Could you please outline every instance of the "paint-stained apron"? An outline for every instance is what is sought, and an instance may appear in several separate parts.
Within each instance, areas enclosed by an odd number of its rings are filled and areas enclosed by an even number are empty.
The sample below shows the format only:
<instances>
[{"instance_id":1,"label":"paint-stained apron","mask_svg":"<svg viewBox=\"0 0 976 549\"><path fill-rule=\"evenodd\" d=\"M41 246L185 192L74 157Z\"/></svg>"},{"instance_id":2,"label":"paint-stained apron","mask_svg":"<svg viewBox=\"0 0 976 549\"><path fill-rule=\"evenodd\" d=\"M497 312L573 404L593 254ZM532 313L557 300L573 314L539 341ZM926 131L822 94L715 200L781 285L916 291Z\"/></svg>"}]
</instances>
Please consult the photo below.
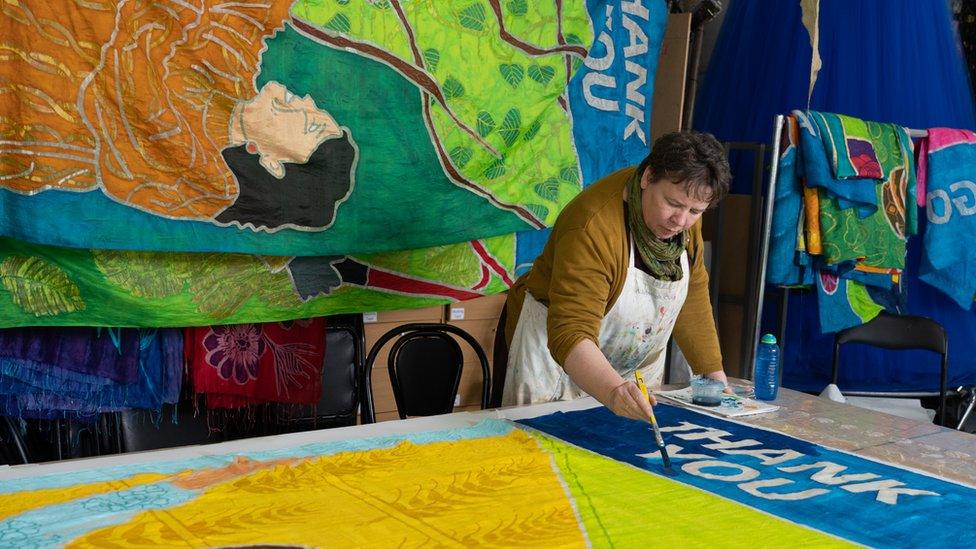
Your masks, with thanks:
<instances>
[{"instance_id":1,"label":"paint-stained apron","mask_svg":"<svg viewBox=\"0 0 976 549\"><path fill-rule=\"evenodd\" d=\"M687 250L681 256L682 278L675 282L658 280L634 266L634 248L631 242L627 278L621 293L601 323L599 347L615 370L625 379L629 379L638 368L650 385L659 385L663 376L666 348L678 314L686 298L690 276ZM503 395L503 405L519 405L579 398L583 393L553 358L548 348L547 319L548 309L526 291L517 327L512 340Z\"/></svg>"}]
</instances>

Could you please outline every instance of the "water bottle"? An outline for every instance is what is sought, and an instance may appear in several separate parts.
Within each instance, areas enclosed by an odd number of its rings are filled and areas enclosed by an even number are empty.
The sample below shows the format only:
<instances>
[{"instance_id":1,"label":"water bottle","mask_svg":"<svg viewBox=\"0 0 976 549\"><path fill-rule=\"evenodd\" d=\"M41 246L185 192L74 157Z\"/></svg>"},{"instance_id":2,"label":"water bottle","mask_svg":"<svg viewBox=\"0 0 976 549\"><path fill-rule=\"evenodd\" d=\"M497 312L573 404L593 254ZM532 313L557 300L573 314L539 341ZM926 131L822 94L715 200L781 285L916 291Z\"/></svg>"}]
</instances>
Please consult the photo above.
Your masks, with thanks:
<instances>
[{"instance_id":1,"label":"water bottle","mask_svg":"<svg viewBox=\"0 0 976 549\"><path fill-rule=\"evenodd\" d=\"M775 400L778 391L780 368L780 351L775 336L765 333L762 337L756 353L754 376L755 398L759 400Z\"/></svg>"}]
</instances>

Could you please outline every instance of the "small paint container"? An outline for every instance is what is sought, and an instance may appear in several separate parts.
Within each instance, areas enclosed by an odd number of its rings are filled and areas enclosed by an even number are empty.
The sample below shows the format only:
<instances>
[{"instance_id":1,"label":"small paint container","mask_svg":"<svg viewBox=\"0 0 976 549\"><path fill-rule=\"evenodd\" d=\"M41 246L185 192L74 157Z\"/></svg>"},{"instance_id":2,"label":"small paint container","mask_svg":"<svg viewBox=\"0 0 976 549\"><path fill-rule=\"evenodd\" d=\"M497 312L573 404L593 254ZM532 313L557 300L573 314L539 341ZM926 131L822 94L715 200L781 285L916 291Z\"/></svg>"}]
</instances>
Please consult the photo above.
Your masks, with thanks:
<instances>
[{"instance_id":1,"label":"small paint container","mask_svg":"<svg viewBox=\"0 0 976 549\"><path fill-rule=\"evenodd\" d=\"M715 407L721 404L725 384L717 380L706 378L696 378L691 381L692 393L692 403L697 405L704 406Z\"/></svg>"}]
</instances>

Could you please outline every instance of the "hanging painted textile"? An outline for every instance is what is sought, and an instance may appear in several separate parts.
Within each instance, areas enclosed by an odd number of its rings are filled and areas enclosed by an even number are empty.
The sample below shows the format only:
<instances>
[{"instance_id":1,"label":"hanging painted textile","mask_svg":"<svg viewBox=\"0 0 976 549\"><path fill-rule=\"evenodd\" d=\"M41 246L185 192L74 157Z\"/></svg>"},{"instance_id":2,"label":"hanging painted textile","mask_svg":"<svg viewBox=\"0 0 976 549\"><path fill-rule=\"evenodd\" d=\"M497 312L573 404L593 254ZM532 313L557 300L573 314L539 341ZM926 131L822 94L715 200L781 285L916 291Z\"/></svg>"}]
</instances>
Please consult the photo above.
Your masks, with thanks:
<instances>
[{"instance_id":1,"label":"hanging painted textile","mask_svg":"<svg viewBox=\"0 0 976 549\"><path fill-rule=\"evenodd\" d=\"M185 329L185 352L194 393L206 395L206 408L236 408L249 405L267 403L314 404L320 401L322 389L322 372L325 349L325 318L317 318L277 323L239 324Z\"/></svg>"},{"instance_id":2,"label":"hanging painted textile","mask_svg":"<svg viewBox=\"0 0 976 549\"><path fill-rule=\"evenodd\" d=\"M179 398L183 369L182 332L171 329L158 330L73 328L0 329L0 415L51 418L55 417L94 418L99 413L131 408L160 409L163 403L176 403Z\"/></svg>"},{"instance_id":3,"label":"hanging painted textile","mask_svg":"<svg viewBox=\"0 0 976 549\"><path fill-rule=\"evenodd\" d=\"M785 121L780 143L780 157L774 213L767 279L771 283L784 286L816 286L819 306L820 332L829 333L870 321L883 309L896 314L905 313L906 298L901 281L907 238L918 230L914 206L916 187L910 140L904 128L891 124L881 124L840 115L810 111L794 111Z\"/></svg>"},{"instance_id":4,"label":"hanging painted textile","mask_svg":"<svg viewBox=\"0 0 976 549\"><path fill-rule=\"evenodd\" d=\"M924 169L920 160L920 167L925 175L925 197L928 228L924 236L920 279L937 288L951 298L966 311L971 308L976 291L976 188L976 135L970 130L960 130L945 128L931 128L923 144L922 154L926 162Z\"/></svg>"},{"instance_id":5,"label":"hanging painted textile","mask_svg":"<svg viewBox=\"0 0 976 549\"><path fill-rule=\"evenodd\" d=\"M7 301L0 309L0 327L35 325L81 326L201 326L278 321L343 313L421 307L497 293L510 287L515 248L514 234L465 244L360 256L294 257L259 256L242 254L193 254L84 250L35 245L0 237L0 296Z\"/></svg>"},{"instance_id":6,"label":"hanging painted textile","mask_svg":"<svg viewBox=\"0 0 976 549\"><path fill-rule=\"evenodd\" d=\"M491 419L469 427L396 436L309 444L302 446L87 470L6 480L0 486L0 541L5 545L156 547L182 545L203 547L256 545L331 546L512 545L626 547L705 545L889 545L893 539L906 543L972 543L973 533L952 528L974 512L974 489L780 434L662 405L660 418L679 474L671 479L663 476L646 424L614 416L603 408L531 418L522 425Z\"/></svg>"},{"instance_id":7,"label":"hanging painted textile","mask_svg":"<svg viewBox=\"0 0 976 549\"><path fill-rule=\"evenodd\" d=\"M582 0L510 5L476 0L430 3L390 1L324 2L300 0L229 4L213 0L199 0L168 6L130 2L58 5L39 1L14 4L0 17L4 50L19 53L3 57L0 68L10 92L0 96L0 146L5 160L0 170L0 202L5 212L0 233L24 241L84 248L326 255L414 248L458 242L552 224L560 208L579 190L579 168L565 95L567 83L593 41L590 19Z\"/></svg>"},{"instance_id":8,"label":"hanging painted textile","mask_svg":"<svg viewBox=\"0 0 976 549\"><path fill-rule=\"evenodd\" d=\"M652 98L654 91L654 79L667 20L667 6L662 0L634 1L595 0L587 3L596 37L587 57L574 73L569 85L569 103L574 125L573 135L579 157L584 187L615 171L640 162L648 154L651 143L650 130ZM549 229L522 232L517 235L516 276L526 272L545 245Z\"/></svg>"},{"instance_id":9,"label":"hanging painted textile","mask_svg":"<svg viewBox=\"0 0 976 549\"><path fill-rule=\"evenodd\" d=\"M6 208L0 227L15 238L0 239L0 326L47 325L201 326L214 324L276 321L344 312L419 307L504 291L513 281L517 260L531 262L544 242L545 231L510 232L549 224L584 182L642 158L646 151L654 73L667 12L664 2L554 2L550 5L466 0L434 6L388 2L312 3L236 6L187 4L159 28L151 22L165 10L142 11L111 43L97 40L103 24L115 28L105 13L93 14L92 37L69 60L92 77L57 91L68 95L57 102L70 120L44 115L30 130L41 136L30 146L7 141L9 172L0 178L0 201ZM313 221L323 210L292 203L311 191L292 193L289 178L347 177L337 162L354 152L348 184L328 185L329 220ZM164 78L142 73L155 87L135 89L120 70L146 58L181 69ZM2 19L14 40L39 33L67 16L59 12L40 19L25 16ZM137 39L174 40L174 55L157 59L160 49L127 47ZM272 147L264 142L307 122L316 131ZM277 256L164 254L155 250L243 251ZM47 67L12 56L0 64L30 75ZM100 65L89 50L97 42L108 49ZM30 244L24 241L94 249L87 251ZM129 15L135 4L121 3L117 15ZM69 140L71 155L51 145ZM69 102L71 88L84 99ZM38 51L52 45L47 33ZM234 21L248 28L238 37ZM188 38L172 38L184 26ZM176 166L173 156L193 160ZM0 97L23 103L23 95ZM105 120L90 121L96 109ZM170 103L158 98L178 94Z\"/></svg>"},{"instance_id":10,"label":"hanging painted textile","mask_svg":"<svg viewBox=\"0 0 976 549\"><path fill-rule=\"evenodd\" d=\"M808 102L811 48L804 17L811 2L797 0L780 2L730 2L697 99L695 126L728 141L769 142L775 115L802 108L841 113L869 120L882 120L917 129L935 127L976 128L973 95L951 17L949 3L876 0L818 0L818 47L823 64ZM918 279L922 239L909 239L904 284L908 298L907 313L929 317L943 325L955 349L949 356L949 386L971 384L976 380L976 363L969 359L976 353L976 314L961 310L951 298ZM790 301L784 350L784 384L792 388L820 392L830 380L832 337L818 334L819 314L816 299L794 294ZM937 391L939 378L931 376L933 365L910 353L894 353L865 346L849 350L851 360L859 365L845 387L851 390ZM742 184L751 178L733 178L733 192L751 192ZM927 29L924 41L905 40L915 29ZM919 234L925 234L926 217L919 216ZM775 307L775 299L766 299L767 306ZM772 309L763 317L774 318Z\"/></svg>"}]
</instances>

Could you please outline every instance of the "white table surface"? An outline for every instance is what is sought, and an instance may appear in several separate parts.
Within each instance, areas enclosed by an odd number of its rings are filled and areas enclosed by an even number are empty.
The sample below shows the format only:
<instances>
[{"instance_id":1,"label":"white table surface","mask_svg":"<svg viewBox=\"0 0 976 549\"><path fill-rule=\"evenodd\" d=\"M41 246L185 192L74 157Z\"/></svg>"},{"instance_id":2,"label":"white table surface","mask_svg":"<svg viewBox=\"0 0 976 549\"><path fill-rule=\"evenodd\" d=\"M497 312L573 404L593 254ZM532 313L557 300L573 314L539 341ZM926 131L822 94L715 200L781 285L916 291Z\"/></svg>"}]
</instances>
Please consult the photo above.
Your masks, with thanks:
<instances>
[{"instance_id":1,"label":"white table surface","mask_svg":"<svg viewBox=\"0 0 976 549\"><path fill-rule=\"evenodd\" d=\"M772 430L831 447L976 486L976 436L909 419L902 418L827 400L782 388L776 402L782 409L772 413L736 418L737 422ZM573 401L469 412L246 439L227 442L47 463L0 467L0 480L127 465L287 448L314 443L358 439L469 427L486 418L517 420L556 412L586 409L600 405L593 398L584 398Z\"/></svg>"}]
</instances>

